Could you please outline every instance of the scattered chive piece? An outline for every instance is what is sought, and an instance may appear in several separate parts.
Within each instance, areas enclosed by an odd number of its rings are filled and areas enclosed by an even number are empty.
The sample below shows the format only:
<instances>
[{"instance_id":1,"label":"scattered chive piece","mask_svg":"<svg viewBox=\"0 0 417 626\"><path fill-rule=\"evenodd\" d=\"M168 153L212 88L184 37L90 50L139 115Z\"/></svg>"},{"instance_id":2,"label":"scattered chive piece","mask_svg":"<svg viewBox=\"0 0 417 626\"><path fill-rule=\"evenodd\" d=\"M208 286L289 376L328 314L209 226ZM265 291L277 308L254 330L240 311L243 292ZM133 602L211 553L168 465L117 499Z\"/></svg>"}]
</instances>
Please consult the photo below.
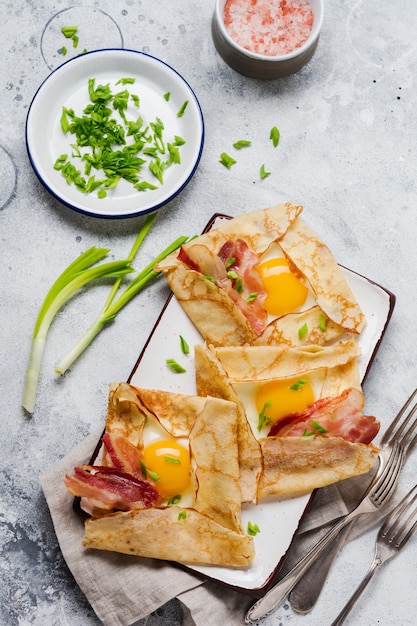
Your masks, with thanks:
<instances>
[{"instance_id":1,"label":"scattered chive piece","mask_svg":"<svg viewBox=\"0 0 417 626\"><path fill-rule=\"evenodd\" d=\"M163 97L164 97L165 100L168 101L170 100L170 94L171 96L170 92L166 92Z\"/></svg>"},{"instance_id":2,"label":"scattered chive piece","mask_svg":"<svg viewBox=\"0 0 417 626\"><path fill-rule=\"evenodd\" d=\"M62 34L68 39L70 39L74 37L78 30L78 26L65 26L61 28L61 30Z\"/></svg>"},{"instance_id":3,"label":"scattered chive piece","mask_svg":"<svg viewBox=\"0 0 417 626\"><path fill-rule=\"evenodd\" d=\"M61 49L61 53L64 57L67 53L67 48L64 46L62 46Z\"/></svg>"},{"instance_id":4,"label":"scattered chive piece","mask_svg":"<svg viewBox=\"0 0 417 626\"><path fill-rule=\"evenodd\" d=\"M247 302L252 302L257 298L258 294L257 292L254 292L250 293L247 299Z\"/></svg>"},{"instance_id":5,"label":"scattered chive piece","mask_svg":"<svg viewBox=\"0 0 417 626\"><path fill-rule=\"evenodd\" d=\"M165 461L165 462L175 464L181 464L181 463L180 459L171 456L165 455L163 457Z\"/></svg>"},{"instance_id":6,"label":"scattered chive piece","mask_svg":"<svg viewBox=\"0 0 417 626\"><path fill-rule=\"evenodd\" d=\"M183 116L186 109L188 105L189 100L186 100L182 105L178 112L177 113L177 117L181 117Z\"/></svg>"},{"instance_id":7,"label":"scattered chive piece","mask_svg":"<svg viewBox=\"0 0 417 626\"><path fill-rule=\"evenodd\" d=\"M174 359L168 359L167 358L166 363L171 370L176 373L182 373L186 372L186 369L182 366Z\"/></svg>"},{"instance_id":8,"label":"scattered chive piece","mask_svg":"<svg viewBox=\"0 0 417 626\"><path fill-rule=\"evenodd\" d=\"M245 147L248 147L252 145L252 142L248 140L239 140L233 144L233 147L238 150L239 150Z\"/></svg>"},{"instance_id":9,"label":"scattered chive piece","mask_svg":"<svg viewBox=\"0 0 417 626\"><path fill-rule=\"evenodd\" d=\"M219 162L223 165L229 169L236 163L236 160L234 159L229 155L225 152L220 153L220 158Z\"/></svg>"},{"instance_id":10,"label":"scattered chive piece","mask_svg":"<svg viewBox=\"0 0 417 626\"><path fill-rule=\"evenodd\" d=\"M289 387L292 390L298 391L299 390L306 384L307 384L308 380L306 379L302 379L302 378L300 379Z\"/></svg>"},{"instance_id":11,"label":"scattered chive piece","mask_svg":"<svg viewBox=\"0 0 417 626\"><path fill-rule=\"evenodd\" d=\"M271 402L269 399L264 405L258 417L258 426L257 428L259 432L261 431L263 427L268 425L271 423L272 419L268 416L266 414L266 410L271 406Z\"/></svg>"},{"instance_id":12,"label":"scattered chive piece","mask_svg":"<svg viewBox=\"0 0 417 626\"><path fill-rule=\"evenodd\" d=\"M156 473L150 470L147 470L149 476L156 482L160 481L160 476Z\"/></svg>"},{"instance_id":13,"label":"scattered chive piece","mask_svg":"<svg viewBox=\"0 0 417 626\"><path fill-rule=\"evenodd\" d=\"M204 278L205 278L211 282L215 284L217 284L217 283L216 279L212 276L207 274L203 274Z\"/></svg>"},{"instance_id":14,"label":"scattered chive piece","mask_svg":"<svg viewBox=\"0 0 417 626\"><path fill-rule=\"evenodd\" d=\"M140 460L141 473L144 479L145 478L147 477L147 471L146 466L143 460Z\"/></svg>"},{"instance_id":15,"label":"scattered chive piece","mask_svg":"<svg viewBox=\"0 0 417 626\"><path fill-rule=\"evenodd\" d=\"M129 77L124 77L126 78L121 78L115 83L116 85L120 84L124 85L129 84L134 84L135 82L135 78Z\"/></svg>"},{"instance_id":16,"label":"scattered chive piece","mask_svg":"<svg viewBox=\"0 0 417 626\"><path fill-rule=\"evenodd\" d=\"M228 269L236 262L236 257L232 257L226 262L225 266L227 270Z\"/></svg>"},{"instance_id":17,"label":"scattered chive piece","mask_svg":"<svg viewBox=\"0 0 417 626\"><path fill-rule=\"evenodd\" d=\"M253 536L254 536L261 531L260 530L259 526L255 523L255 524L248 521L247 531L248 535Z\"/></svg>"},{"instance_id":18,"label":"scattered chive piece","mask_svg":"<svg viewBox=\"0 0 417 626\"><path fill-rule=\"evenodd\" d=\"M73 42L73 47L75 50L78 46L79 41L79 37L76 35L75 35L71 38Z\"/></svg>"},{"instance_id":19,"label":"scattered chive piece","mask_svg":"<svg viewBox=\"0 0 417 626\"><path fill-rule=\"evenodd\" d=\"M266 171L265 166L264 164L263 164L260 169L260 178L263 179L268 178L266 177L270 176L271 172Z\"/></svg>"},{"instance_id":20,"label":"scattered chive piece","mask_svg":"<svg viewBox=\"0 0 417 626\"><path fill-rule=\"evenodd\" d=\"M270 138L272 142L274 147L277 147L280 139L280 133L277 127L275 126L271 129L270 134Z\"/></svg>"},{"instance_id":21,"label":"scattered chive piece","mask_svg":"<svg viewBox=\"0 0 417 626\"><path fill-rule=\"evenodd\" d=\"M184 510L180 512L178 516L178 520L186 519L187 513L186 515L186 510L185 512Z\"/></svg>"},{"instance_id":22,"label":"scattered chive piece","mask_svg":"<svg viewBox=\"0 0 417 626\"><path fill-rule=\"evenodd\" d=\"M328 432L328 430L317 422L313 421L311 422L312 430L310 431L309 432L306 428L303 434L303 436L311 436L316 434L319 433L323 434Z\"/></svg>"},{"instance_id":23,"label":"scattered chive piece","mask_svg":"<svg viewBox=\"0 0 417 626\"><path fill-rule=\"evenodd\" d=\"M190 351L188 343L186 341L183 336L180 335L180 344L182 352L186 355L189 354Z\"/></svg>"},{"instance_id":24,"label":"scattered chive piece","mask_svg":"<svg viewBox=\"0 0 417 626\"><path fill-rule=\"evenodd\" d=\"M319 327L322 332L325 332L327 325L327 320L326 316L322 313L320 314Z\"/></svg>"},{"instance_id":25,"label":"scattered chive piece","mask_svg":"<svg viewBox=\"0 0 417 626\"><path fill-rule=\"evenodd\" d=\"M308 333L308 328L307 323L305 323L299 328L298 332L298 336L301 341Z\"/></svg>"},{"instance_id":26,"label":"scattered chive piece","mask_svg":"<svg viewBox=\"0 0 417 626\"><path fill-rule=\"evenodd\" d=\"M169 499L167 503L169 505L173 505L177 504L181 501L182 497L180 494L176 494Z\"/></svg>"},{"instance_id":27,"label":"scattered chive piece","mask_svg":"<svg viewBox=\"0 0 417 626\"><path fill-rule=\"evenodd\" d=\"M236 271L234 270L229 270L227 273L228 278L232 279L238 279L239 277Z\"/></svg>"}]
</instances>

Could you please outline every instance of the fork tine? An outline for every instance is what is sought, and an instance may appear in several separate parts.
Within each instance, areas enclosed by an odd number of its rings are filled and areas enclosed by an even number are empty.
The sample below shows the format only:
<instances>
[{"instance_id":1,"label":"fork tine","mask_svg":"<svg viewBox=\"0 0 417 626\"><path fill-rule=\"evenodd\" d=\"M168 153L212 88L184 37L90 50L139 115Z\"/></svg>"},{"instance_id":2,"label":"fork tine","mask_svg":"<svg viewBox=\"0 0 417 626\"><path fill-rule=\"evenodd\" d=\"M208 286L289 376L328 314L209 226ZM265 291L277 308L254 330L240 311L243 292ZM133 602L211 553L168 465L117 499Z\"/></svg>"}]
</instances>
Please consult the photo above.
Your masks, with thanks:
<instances>
[{"instance_id":1,"label":"fork tine","mask_svg":"<svg viewBox=\"0 0 417 626\"><path fill-rule=\"evenodd\" d=\"M393 493L397 483L403 460L403 449L396 440L393 447L389 458L377 482L373 486L371 483L369 494L372 499L379 508Z\"/></svg>"},{"instance_id":2,"label":"fork tine","mask_svg":"<svg viewBox=\"0 0 417 626\"><path fill-rule=\"evenodd\" d=\"M401 434L412 417L417 409L417 402L409 412L407 416L398 428L396 428L409 408L412 402L414 402L417 397L417 387L400 410L385 432L383 437L381 440L381 446L389 442L392 436L396 437ZM393 432L397 429L395 433Z\"/></svg>"},{"instance_id":3,"label":"fork tine","mask_svg":"<svg viewBox=\"0 0 417 626\"><path fill-rule=\"evenodd\" d=\"M401 445L402 443L405 453L405 458L407 458L410 453L417 442L417 432L412 439L411 436L416 429L417 425L417 417L413 423L408 429L407 431L403 436L401 440ZM411 438L410 442L408 440Z\"/></svg>"},{"instance_id":4,"label":"fork tine","mask_svg":"<svg viewBox=\"0 0 417 626\"><path fill-rule=\"evenodd\" d=\"M379 531L378 536L384 539L393 545L396 549L400 549L410 538L417 528L417 506L414 505L417 501L417 485L415 485L400 502L391 513ZM414 523L409 528L409 526L415 517Z\"/></svg>"}]
</instances>

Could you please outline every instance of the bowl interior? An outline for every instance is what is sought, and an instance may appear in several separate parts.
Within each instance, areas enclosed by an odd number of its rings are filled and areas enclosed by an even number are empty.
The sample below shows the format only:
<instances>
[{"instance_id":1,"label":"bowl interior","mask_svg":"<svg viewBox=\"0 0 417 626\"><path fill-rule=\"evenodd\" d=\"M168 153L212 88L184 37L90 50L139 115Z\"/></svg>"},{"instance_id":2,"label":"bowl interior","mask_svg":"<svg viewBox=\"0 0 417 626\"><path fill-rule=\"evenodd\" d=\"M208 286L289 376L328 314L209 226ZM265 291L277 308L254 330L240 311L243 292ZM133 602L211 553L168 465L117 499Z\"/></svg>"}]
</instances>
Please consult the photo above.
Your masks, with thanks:
<instances>
[{"instance_id":1,"label":"bowl interior","mask_svg":"<svg viewBox=\"0 0 417 626\"><path fill-rule=\"evenodd\" d=\"M323 18L323 0L309 0L310 5L314 15L314 19L311 32L306 41L299 47L287 54L271 56L257 53L247 49L238 44L230 35L224 23L224 8L227 0L216 0L215 15L215 19L220 33L223 39L230 47L252 59L264 62L271 63L283 62L288 61L303 54L315 44L319 36L321 30Z\"/></svg>"}]
</instances>

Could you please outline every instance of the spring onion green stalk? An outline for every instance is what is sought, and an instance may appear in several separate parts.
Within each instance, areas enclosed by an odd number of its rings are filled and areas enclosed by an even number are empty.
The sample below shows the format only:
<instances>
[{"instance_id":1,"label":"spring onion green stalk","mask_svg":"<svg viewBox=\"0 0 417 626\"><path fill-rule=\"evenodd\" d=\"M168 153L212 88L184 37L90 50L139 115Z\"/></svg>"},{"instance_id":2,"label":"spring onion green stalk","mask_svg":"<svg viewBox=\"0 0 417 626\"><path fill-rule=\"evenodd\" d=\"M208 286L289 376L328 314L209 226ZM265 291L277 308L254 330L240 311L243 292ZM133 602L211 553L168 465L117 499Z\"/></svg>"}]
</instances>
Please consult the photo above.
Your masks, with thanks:
<instances>
[{"instance_id":1,"label":"spring onion green stalk","mask_svg":"<svg viewBox=\"0 0 417 626\"><path fill-rule=\"evenodd\" d=\"M117 276L131 272L132 268L128 260L116 261L102 264L95 267L90 267L107 256L109 249L92 247L83 253L65 269L53 284L47 294L41 306L34 328L28 366L25 379L22 404L28 413L33 413L34 409L40 370L48 330L55 316L64 303L73 293L93 280L104 277Z\"/></svg>"},{"instance_id":2,"label":"spring onion green stalk","mask_svg":"<svg viewBox=\"0 0 417 626\"><path fill-rule=\"evenodd\" d=\"M56 373L61 374L65 373L68 369L82 353L105 326L114 320L120 310L138 293L155 278L161 274L153 269L155 265L177 249L188 240L188 237L182 236L174 241L166 248L149 264L140 272L135 277L124 290L116 300L108 301L95 321L74 347L58 364L55 369Z\"/></svg>"}]
</instances>

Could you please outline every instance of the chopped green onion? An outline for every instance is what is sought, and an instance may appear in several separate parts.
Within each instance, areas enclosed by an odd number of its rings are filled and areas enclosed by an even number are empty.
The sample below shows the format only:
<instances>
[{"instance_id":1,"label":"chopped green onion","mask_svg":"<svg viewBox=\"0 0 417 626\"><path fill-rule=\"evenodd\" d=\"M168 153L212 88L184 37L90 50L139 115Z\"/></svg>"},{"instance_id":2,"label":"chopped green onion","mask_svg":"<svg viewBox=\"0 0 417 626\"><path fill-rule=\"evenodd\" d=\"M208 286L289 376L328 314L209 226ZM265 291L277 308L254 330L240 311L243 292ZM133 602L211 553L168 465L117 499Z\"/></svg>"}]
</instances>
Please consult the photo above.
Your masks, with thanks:
<instances>
[{"instance_id":1,"label":"chopped green onion","mask_svg":"<svg viewBox=\"0 0 417 626\"><path fill-rule=\"evenodd\" d=\"M188 105L189 101L187 99L182 105L178 112L177 113L177 117L181 117L183 116L186 109Z\"/></svg>"},{"instance_id":2,"label":"chopped green onion","mask_svg":"<svg viewBox=\"0 0 417 626\"><path fill-rule=\"evenodd\" d=\"M274 147L277 147L280 139L280 132L276 126L275 126L271 129L270 134L270 138L272 142Z\"/></svg>"},{"instance_id":3,"label":"chopped green onion","mask_svg":"<svg viewBox=\"0 0 417 626\"><path fill-rule=\"evenodd\" d=\"M305 323L299 328L298 332L298 336L300 340L304 339L308 332L308 327L307 323Z\"/></svg>"},{"instance_id":4,"label":"chopped green onion","mask_svg":"<svg viewBox=\"0 0 417 626\"><path fill-rule=\"evenodd\" d=\"M319 324L320 331L325 332L327 325L327 320L326 316L322 313L320 313L320 317Z\"/></svg>"},{"instance_id":5,"label":"chopped green onion","mask_svg":"<svg viewBox=\"0 0 417 626\"><path fill-rule=\"evenodd\" d=\"M289 387L289 389L297 391L301 389L304 385L308 383L308 380L306 379L302 379L302 378L300 379Z\"/></svg>"},{"instance_id":6,"label":"chopped green onion","mask_svg":"<svg viewBox=\"0 0 417 626\"><path fill-rule=\"evenodd\" d=\"M259 527L256 523L252 523L249 521L248 520L247 530L247 534L251 536L254 536L260 532L260 528Z\"/></svg>"},{"instance_id":7,"label":"chopped green onion","mask_svg":"<svg viewBox=\"0 0 417 626\"><path fill-rule=\"evenodd\" d=\"M175 464L181 464L181 462L178 458L166 455L164 455L163 458L165 462Z\"/></svg>"},{"instance_id":8,"label":"chopped green onion","mask_svg":"<svg viewBox=\"0 0 417 626\"><path fill-rule=\"evenodd\" d=\"M169 505L173 505L177 504L181 501L182 497L180 494L176 494L169 499L167 503Z\"/></svg>"},{"instance_id":9,"label":"chopped green onion","mask_svg":"<svg viewBox=\"0 0 417 626\"><path fill-rule=\"evenodd\" d=\"M164 97L165 100L168 101L170 100L170 94L171 96L170 92L166 92L163 97Z\"/></svg>"},{"instance_id":10,"label":"chopped green onion","mask_svg":"<svg viewBox=\"0 0 417 626\"><path fill-rule=\"evenodd\" d=\"M147 478L147 469L145 464L143 460L140 460L140 463L141 473L143 477L143 478Z\"/></svg>"},{"instance_id":11,"label":"chopped green onion","mask_svg":"<svg viewBox=\"0 0 417 626\"><path fill-rule=\"evenodd\" d=\"M167 358L166 363L171 370L176 373L185 373L186 369L182 366L174 359L168 359Z\"/></svg>"},{"instance_id":12,"label":"chopped green onion","mask_svg":"<svg viewBox=\"0 0 417 626\"><path fill-rule=\"evenodd\" d=\"M270 176L271 172L266 171L265 166L264 164L263 164L260 169L260 178L263 179L268 178L266 177Z\"/></svg>"},{"instance_id":13,"label":"chopped green onion","mask_svg":"<svg viewBox=\"0 0 417 626\"><path fill-rule=\"evenodd\" d=\"M186 355L189 354L190 350L188 343L186 341L183 336L180 335L180 344L182 352Z\"/></svg>"},{"instance_id":14,"label":"chopped green onion","mask_svg":"<svg viewBox=\"0 0 417 626\"><path fill-rule=\"evenodd\" d=\"M160 480L160 476L156 473L150 470L148 470L148 475L156 482L158 482Z\"/></svg>"},{"instance_id":15,"label":"chopped green onion","mask_svg":"<svg viewBox=\"0 0 417 626\"><path fill-rule=\"evenodd\" d=\"M225 266L227 270L228 269L233 265L236 263L236 257L232 257L226 262Z\"/></svg>"},{"instance_id":16,"label":"chopped green onion","mask_svg":"<svg viewBox=\"0 0 417 626\"><path fill-rule=\"evenodd\" d=\"M236 142L233 145L234 148L239 150L245 147L248 147L252 145L252 142L247 140L240 140Z\"/></svg>"},{"instance_id":17,"label":"chopped green onion","mask_svg":"<svg viewBox=\"0 0 417 626\"><path fill-rule=\"evenodd\" d=\"M234 159L229 155L225 152L220 153L220 158L219 162L223 165L229 169L236 163L236 160Z\"/></svg>"},{"instance_id":18,"label":"chopped green onion","mask_svg":"<svg viewBox=\"0 0 417 626\"><path fill-rule=\"evenodd\" d=\"M312 430L310 431L309 432L306 428L304 431L303 436L310 436L314 435L318 433L323 434L327 433L328 431L325 427L321 426L318 422L314 421L311 422Z\"/></svg>"},{"instance_id":19,"label":"chopped green onion","mask_svg":"<svg viewBox=\"0 0 417 626\"><path fill-rule=\"evenodd\" d=\"M181 511L178 515L178 520L186 519L187 515L185 510Z\"/></svg>"},{"instance_id":20,"label":"chopped green onion","mask_svg":"<svg viewBox=\"0 0 417 626\"><path fill-rule=\"evenodd\" d=\"M175 135L174 136L174 145L176 146L180 146L185 144L186 143L184 139L182 137Z\"/></svg>"},{"instance_id":21,"label":"chopped green onion","mask_svg":"<svg viewBox=\"0 0 417 626\"><path fill-rule=\"evenodd\" d=\"M227 274L228 278L233 279L231 280L240 278L235 270L231 270L227 272Z\"/></svg>"},{"instance_id":22,"label":"chopped green onion","mask_svg":"<svg viewBox=\"0 0 417 626\"><path fill-rule=\"evenodd\" d=\"M64 36L68 39L71 39L76 34L78 30L78 26L63 26L65 27L61 27L61 31Z\"/></svg>"},{"instance_id":23,"label":"chopped green onion","mask_svg":"<svg viewBox=\"0 0 417 626\"><path fill-rule=\"evenodd\" d=\"M105 198L109 190L115 188L122 179L130 183L139 191L157 189L157 186L142 180L142 167L146 164L162 186L164 172L167 167L181 163L179 148L185 144L185 140L177 135L168 143L164 137L164 124L160 118L150 121L148 127L143 127L143 118L127 119L129 105L132 101L136 107L140 107L139 96L126 88L114 94L109 84L104 85L96 84L95 78L89 78L88 83L88 93L90 100L79 116L73 109L62 107L61 120L61 129L66 136L70 134L76 139L70 143L74 149L72 156L79 159L79 168L75 166L68 158L63 162L59 156L53 167L61 172L68 184L73 185L83 193L96 192L99 198ZM92 169L103 173L93 187L87 184L84 175L89 176ZM116 84L129 85L135 82L135 78L121 77ZM168 152L170 156L165 162L159 158ZM118 112L120 120L113 116L113 112Z\"/></svg>"},{"instance_id":24,"label":"chopped green onion","mask_svg":"<svg viewBox=\"0 0 417 626\"><path fill-rule=\"evenodd\" d=\"M121 78L115 83L116 85L120 84L124 85L129 84L134 84L135 82L135 78L129 77L124 77L126 78Z\"/></svg>"},{"instance_id":25,"label":"chopped green onion","mask_svg":"<svg viewBox=\"0 0 417 626\"><path fill-rule=\"evenodd\" d=\"M251 293L250 293L247 299L247 302L250 303L254 301L257 298L258 294L257 292L253 292Z\"/></svg>"},{"instance_id":26,"label":"chopped green onion","mask_svg":"<svg viewBox=\"0 0 417 626\"><path fill-rule=\"evenodd\" d=\"M258 416L258 426L257 428L259 432L261 431L263 427L268 425L273 421L270 417L266 415L266 411L271 405L272 403L269 399L264 405L261 411Z\"/></svg>"},{"instance_id":27,"label":"chopped green onion","mask_svg":"<svg viewBox=\"0 0 417 626\"><path fill-rule=\"evenodd\" d=\"M66 56L67 52L67 48L66 46L62 46L61 49L61 54L64 56Z\"/></svg>"}]
</instances>

